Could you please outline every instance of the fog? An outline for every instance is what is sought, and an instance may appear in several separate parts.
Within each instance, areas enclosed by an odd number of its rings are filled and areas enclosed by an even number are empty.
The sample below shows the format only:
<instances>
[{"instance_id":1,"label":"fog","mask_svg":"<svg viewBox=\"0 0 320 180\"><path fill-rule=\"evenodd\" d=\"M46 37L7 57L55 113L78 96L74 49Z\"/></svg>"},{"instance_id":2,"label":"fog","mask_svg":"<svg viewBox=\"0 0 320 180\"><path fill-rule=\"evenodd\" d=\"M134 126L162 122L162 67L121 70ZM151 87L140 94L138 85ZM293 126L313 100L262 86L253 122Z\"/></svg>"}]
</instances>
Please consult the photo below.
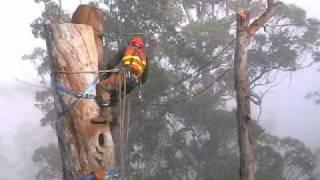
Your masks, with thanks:
<instances>
[{"instance_id":1,"label":"fog","mask_svg":"<svg viewBox=\"0 0 320 180\"><path fill-rule=\"evenodd\" d=\"M32 158L34 150L51 142L56 143L56 138L53 130L49 127L41 127L39 119L43 116L43 112L36 108L35 93L42 89L33 84L40 85L38 76L32 64L20 59L25 54L30 53L35 46L44 46L44 43L33 38L29 24L42 13L43 6L35 4L32 0L17 1L19 0L2 1L4 7L0 14L2 25L0 32L0 47L1 51L0 56L1 61L0 72L0 116L1 120L0 133L0 157L4 155L6 160L0 163L0 179L7 180L34 179L38 169L37 165L33 163ZM320 106L315 104L313 100L305 99L305 94L320 89L319 72L316 72L320 65L315 65L310 68L293 72L290 77L285 72L279 76L286 77L281 83L273 88L265 97L262 104L262 115L259 123L270 132L283 137L290 136L300 139L313 149L320 147L320 134L319 130L320 124ZM294 3L306 10L308 16L320 18L320 14L318 13L319 2L314 0L283 0L287 3ZM71 12L78 5L79 1L68 1L63 3L64 8ZM258 114L259 108L254 105L253 109L255 117ZM13 6L15 8L16 14L11 14Z\"/></svg>"}]
</instances>

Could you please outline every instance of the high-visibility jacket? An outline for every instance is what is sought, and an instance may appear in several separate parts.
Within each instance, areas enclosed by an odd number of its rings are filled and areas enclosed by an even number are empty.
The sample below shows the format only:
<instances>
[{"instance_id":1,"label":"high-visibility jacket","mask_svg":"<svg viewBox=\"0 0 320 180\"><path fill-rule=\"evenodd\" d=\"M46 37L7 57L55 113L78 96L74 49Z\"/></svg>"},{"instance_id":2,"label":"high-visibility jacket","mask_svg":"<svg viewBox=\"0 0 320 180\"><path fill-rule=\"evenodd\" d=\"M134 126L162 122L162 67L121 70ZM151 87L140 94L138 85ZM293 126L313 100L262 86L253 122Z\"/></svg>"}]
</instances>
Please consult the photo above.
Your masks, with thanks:
<instances>
[{"instance_id":1,"label":"high-visibility jacket","mask_svg":"<svg viewBox=\"0 0 320 180\"><path fill-rule=\"evenodd\" d=\"M142 78L141 77L146 68L147 63L146 56L144 50L145 49L141 49L134 46L128 46L126 49L126 50L122 59L122 62L123 66L130 68L130 70L132 70L134 74L138 76L138 78Z\"/></svg>"}]
</instances>

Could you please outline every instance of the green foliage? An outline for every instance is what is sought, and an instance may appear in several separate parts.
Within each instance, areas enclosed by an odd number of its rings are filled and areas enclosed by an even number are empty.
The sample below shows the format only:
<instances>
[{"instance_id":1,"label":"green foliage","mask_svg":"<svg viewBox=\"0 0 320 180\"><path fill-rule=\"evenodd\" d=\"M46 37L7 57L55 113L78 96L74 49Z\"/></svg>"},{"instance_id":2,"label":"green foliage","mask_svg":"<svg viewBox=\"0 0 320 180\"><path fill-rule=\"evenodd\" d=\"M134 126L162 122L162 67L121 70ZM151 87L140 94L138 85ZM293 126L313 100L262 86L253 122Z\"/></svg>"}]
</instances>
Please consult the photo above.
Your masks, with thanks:
<instances>
[{"instance_id":1,"label":"green foliage","mask_svg":"<svg viewBox=\"0 0 320 180\"><path fill-rule=\"evenodd\" d=\"M281 5L279 9L277 10L276 15L281 17L281 21L287 20L291 23L301 24L305 24L306 19L306 17L307 19L305 10L302 9L294 5L290 4L291 5Z\"/></svg>"}]
</instances>

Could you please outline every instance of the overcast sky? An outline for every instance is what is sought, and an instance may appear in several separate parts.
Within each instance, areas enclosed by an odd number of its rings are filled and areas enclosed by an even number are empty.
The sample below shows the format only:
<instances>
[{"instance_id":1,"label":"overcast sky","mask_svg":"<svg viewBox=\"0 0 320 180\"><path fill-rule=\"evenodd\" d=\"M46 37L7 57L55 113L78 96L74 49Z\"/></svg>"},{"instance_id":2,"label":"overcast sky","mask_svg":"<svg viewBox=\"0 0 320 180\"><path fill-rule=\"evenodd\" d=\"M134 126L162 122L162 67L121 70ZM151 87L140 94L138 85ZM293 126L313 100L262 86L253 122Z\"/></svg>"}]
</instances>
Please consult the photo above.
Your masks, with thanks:
<instances>
[{"instance_id":1,"label":"overcast sky","mask_svg":"<svg viewBox=\"0 0 320 180\"><path fill-rule=\"evenodd\" d=\"M29 127L38 128L39 131L32 134L36 137L37 135L44 137L44 134L49 134L47 130L39 128L39 119L42 113L34 107L34 93L37 89L31 86L27 86L15 80L17 78L29 82L37 82L37 75L32 65L20 59L23 54L30 53L35 46L44 44L43 42L35 41L31 33L30 24L33 20L41 14L42 9L42 5L36 5L33 0L8 0L2 2L2 8L0 15L2 27L0 29L0 47L1 51L0 56L1 61L0 72L0 116L1 120L0 131L0 142L5 143L7 150L14 151L15 147L13 143L15 139L16 131L21 129L21 123L28 124ZM304 141L309 145L315 147L320 145L320 134L319 130L320 124L320 106L316 106L313 102L304 99L305 94L320 87L319 73L314 68L311 70L306 70L293 74L291 84L288 79L278 86L267 96L263 103L263 115L260 123L269 130L281 136L291 136L296 137ZM320 18L320 14L318 10L320 6L320 1L316 0L284 0L284 2L294 3L303 8L307 11L308 16ZM75 9L80 0L65 0L62 5L71 11Z\"/></svg>"}]
</instances>

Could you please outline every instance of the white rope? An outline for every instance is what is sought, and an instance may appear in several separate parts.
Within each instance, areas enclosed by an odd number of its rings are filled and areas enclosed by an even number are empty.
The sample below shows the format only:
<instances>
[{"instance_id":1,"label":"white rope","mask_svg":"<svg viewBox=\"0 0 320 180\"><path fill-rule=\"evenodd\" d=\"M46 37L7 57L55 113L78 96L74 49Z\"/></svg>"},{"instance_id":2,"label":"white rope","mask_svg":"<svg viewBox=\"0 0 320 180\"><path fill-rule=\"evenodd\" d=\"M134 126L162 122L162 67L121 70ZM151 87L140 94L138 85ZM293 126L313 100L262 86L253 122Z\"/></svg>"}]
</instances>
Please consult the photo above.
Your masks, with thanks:
<instances>
[{"instance_id":1,"label":"white rope","mask_svg":"<svg viewBox=\"0 0 320 180\"><path fill-rule=\"evenodd\" d=\"M119 74L121 82L119 84L119 92L120 98L119 96L120 110L120 157L120 175L121 179L125 178L126 180L127 176L127 165L128 159L127 153L128 133L128 123L126 119L126 106L127 108L126 101L126 87L127 89L126 73L125 69L121 69ZM122 94L123 92L123 97L122 98ZM123 87L123 91L122 90Z\"/></svg>"},{"instance_id":2,"label":"white rope","mask_svg":"<svg viewBox=\"0 0 320 180\"><path fill-rule=\"evenodd\" d=\"M160 31L142 32L132 32L124 33L120 31L118 32L109 32L105 34L109 34L124 35L132 36L133 35L146 35L144 36L151 34L149 35L160 34L176 34L193 33L213 33L218 31L216 30L209 30L205 31L193 30L184 30L180 31ZM276 27L293 27L306 26L306 24L293 24L287 23L289 24L278 24L270 25L266 24L265 27L273 28ZM236 28L235 27L231 27L230 30L236 30Z\"/></svg>"},{"instance_id":3,"label":"white rope","mask_svg":"<svg viewBox=\"0 0 320 180\"><path fill-rule=\"evenodd\" d=\"M127 157L127 153L126 148L127 150L127 146L126 141L127 143L126 136L126 119L125 113L126 107L126 73L125 69L122 70L123 84L123 107L122 111L123 119L122 124L123 122L123 136L122 134L123 140L123 165L122 163L123 169L123 174L124 178L126 178L127 166L126 168Z\"/></svg>"},{"instance_id":4,"label":"white rope","mask_svg":"<svg viewBox=\"0 0 320 180\"><path fill-rule=\"evenodd\" d=\"M55 71L52 73L61 74L84 74L88 73L91 74L89 73L94 74L105 73L120 72L120 69L110 69L108 70L89 71Z\"/></svg>"},{"instance_id":5,"label":"white rope","mask_svg":"<svg viewBox=\"0 0 320 180\"><path fill-rule=\"evenodd\" d=\"M131 99L130 95L128 96L127 111L126 128L125 127L126 131L126 135L125 148L126 146L125 150L126 154L125 162L126 172L128 179L128 180L130 179L129 177L131 176L128 176L129 172L129 168L127 167L129 167L130 159L128 147L129 147L129 135L130 119L131 103Z\"/></svg>"},{"instance_id":6,"label":"white rope","mask_svg":"<svg viewBox=\"0 0 320 180\"><path fill-rule=\"evenodd\" d=\"M119 107L120 111L119 116L120 132L120 143L119 141L120 145L119 144L120 148L120 177L122 180L123 174L123 168L122 164L123 158L123 131L122 133L123 129L122 122L123 122L122 109L123 108L121 91L122 87L122 82L120 82L119 85L118 95L119 97ZM121 71L119 73L121 79L122 73L121 75Z\"/></svg>"}]
</instances>

